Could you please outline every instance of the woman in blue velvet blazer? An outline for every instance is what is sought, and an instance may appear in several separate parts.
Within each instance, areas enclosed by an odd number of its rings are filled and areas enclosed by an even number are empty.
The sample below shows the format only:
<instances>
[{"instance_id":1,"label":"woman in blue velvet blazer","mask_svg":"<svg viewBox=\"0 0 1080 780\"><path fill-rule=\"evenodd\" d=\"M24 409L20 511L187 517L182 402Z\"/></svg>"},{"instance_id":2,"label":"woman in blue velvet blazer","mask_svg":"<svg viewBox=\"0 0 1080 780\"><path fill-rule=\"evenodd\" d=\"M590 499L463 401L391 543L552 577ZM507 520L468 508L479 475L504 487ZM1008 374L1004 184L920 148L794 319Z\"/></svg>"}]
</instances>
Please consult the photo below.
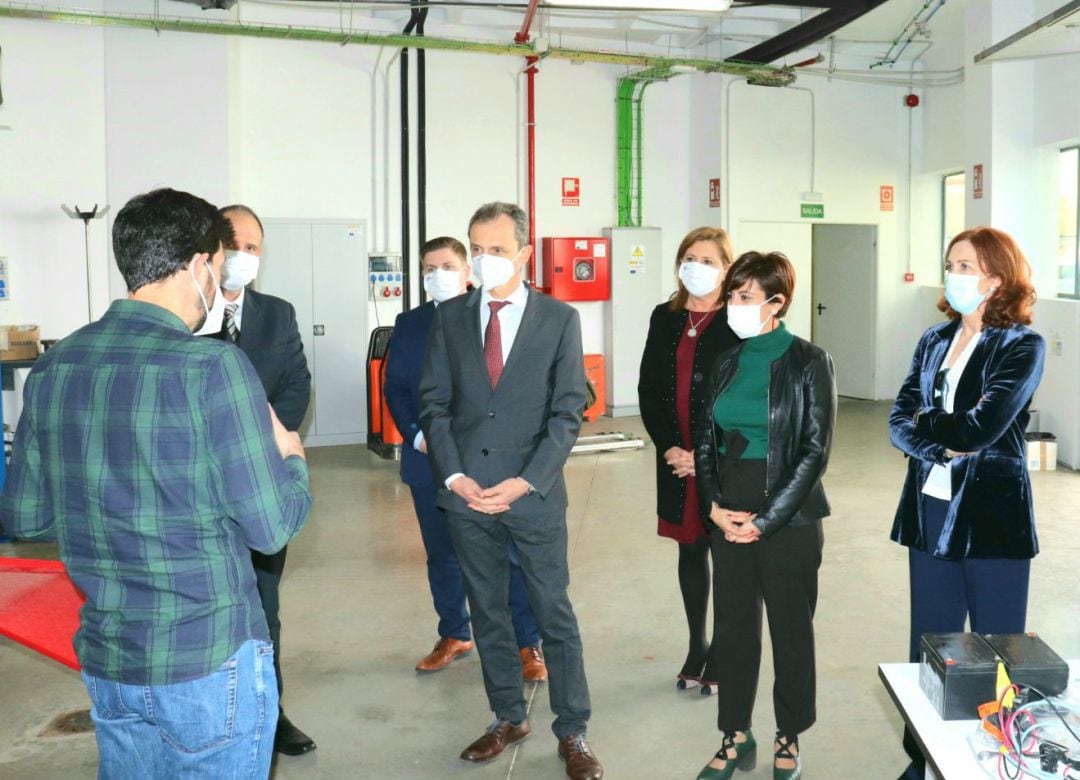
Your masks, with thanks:
<instances>
[{"instance_id":1,"label":"woman in blue velvet blazer","mask_svg":"<svg viewBox=\"0 0 1080 780\"><path fill-rule=\"evenodd\" d=\"M911 603L910 661L919 659L919 639L923 633L961 632L968 617L973 631L984 633L1016 633L1024 631L1030 561L1038 551L1024 439L1030 401L1042 377L1045 341L1028 327L1035 298L1028 263L1011 237L993 228L981 227L963 232L951 241L947 254L945 296L938 306L950 319L924 333L889 418L892 443L908 457L907 475L890 538L909 548Z\"/></svg>"}]
</instances>

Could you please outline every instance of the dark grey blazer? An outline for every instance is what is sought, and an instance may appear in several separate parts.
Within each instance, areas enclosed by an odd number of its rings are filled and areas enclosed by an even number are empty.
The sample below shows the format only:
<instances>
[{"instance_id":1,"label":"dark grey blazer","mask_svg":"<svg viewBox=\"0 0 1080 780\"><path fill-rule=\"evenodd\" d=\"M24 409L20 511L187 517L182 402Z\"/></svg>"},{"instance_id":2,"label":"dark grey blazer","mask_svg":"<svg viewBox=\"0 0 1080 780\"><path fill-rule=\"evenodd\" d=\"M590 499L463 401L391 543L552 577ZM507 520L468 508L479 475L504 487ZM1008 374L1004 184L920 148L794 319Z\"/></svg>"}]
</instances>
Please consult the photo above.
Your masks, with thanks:
<instances>
[{"instance_id":1,"label":"dark grey blazer","mask_svg":"<svg viewBox=\"0 0 1080 780\"><path fill-rule=\"evenodd\" d=\"M571 306L530 289L521 324L497 387L492 390L484 357L480 329L480 289L438 305L429 339L420 387L422 424L439 490L437 504L444 509L460 513L468 512L465 502L442 486L447 476L460 472L472 478L482 487L490 487L507 478L521 476L537 491L516 501L511 509L517 515L537 515L565 509L568 503L562 468L577 438L586 401L585 382L579 315Z\"/></svg>"}]
</instances>

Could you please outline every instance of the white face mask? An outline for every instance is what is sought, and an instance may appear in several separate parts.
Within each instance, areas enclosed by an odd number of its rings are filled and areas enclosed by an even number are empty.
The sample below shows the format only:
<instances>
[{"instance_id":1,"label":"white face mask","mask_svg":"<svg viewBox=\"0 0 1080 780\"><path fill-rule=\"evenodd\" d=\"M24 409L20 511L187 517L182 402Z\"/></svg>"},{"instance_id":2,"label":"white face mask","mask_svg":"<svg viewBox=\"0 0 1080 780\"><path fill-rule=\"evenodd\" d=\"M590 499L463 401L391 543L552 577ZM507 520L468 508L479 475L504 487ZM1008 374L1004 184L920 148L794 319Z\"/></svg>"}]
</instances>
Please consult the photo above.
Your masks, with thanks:
<instances>
[{"instance_id":1,"label":"white face mask","mask_svg":"<svg viewBox=\"0 0 1080 780\"><path fill-rule=\"evenodd\" d=\"M259 270L260 264L259 256L242 251L226 250L221 284L224 289L230 291L238 291L254 280Z\"/></svg>"},{"instance_id":2,"label":"white face mask","mask_svg":"<svg viewBox=\"0 0 1080 780\"><path fill-rule=\"evenodd\" d=\"M691 262L685 261L679 266L678 277L690 294L696 297L703 297L716 290L721 281L721 269L715 266L711 266L698 262Z\"/></svg>"},{"instance_id":3,"label":"white face mask","mask_svg":"<svg viewBox=\"0 0 1080 780\"><path fill-rule=\"evenodd\" d=\"M423 284L427 295L437 302L441 303L459 295L462 291L462 272L444 269L436 268L423 276Z\"/></svg>"},{"instance_id":4,"label":"white face mask","mask_svg":"<svg viewBox=\"0 0 1080 780\"><path fill-rule=\"evenodd\" d=\"M726 307L728 325L739 338L746 339L754 337L760 334L769 320L761 321L761 307L770 302L772 297L760 304L735 305L728 303ZM770 319L774 315L770 314Z\"/></svg>"},{"instance_id":5,"label":"white face mask","mask_svg":"<svg viewBox=\"0 0 1080 780\"><path fill-rule=\"evenodd\" d=\"M472 270L484 289L489 291L502 286L511 280L517 271L513 263L521 252L521 249L512 258L483 254L472 257Z\"/></svg>"},{"instance_id":6,"label":"white face mask","mask_svg":"<svg viewBox=\"0 0 1080 780\"><path fill-rule=\"evenodd\" d=\"M204 313L200 319L194 330L199 330L204 324L210 312L211 305L208 301L202 287L199 283L194 274L193 263L189 264L189 271L199 296L204 309ZM214 295L216 301L216 290L218 283L209 260L206 263L206 267L210 274L211 279L213 283L211 287L211 294Z\"/></svg>"}]
</instances>

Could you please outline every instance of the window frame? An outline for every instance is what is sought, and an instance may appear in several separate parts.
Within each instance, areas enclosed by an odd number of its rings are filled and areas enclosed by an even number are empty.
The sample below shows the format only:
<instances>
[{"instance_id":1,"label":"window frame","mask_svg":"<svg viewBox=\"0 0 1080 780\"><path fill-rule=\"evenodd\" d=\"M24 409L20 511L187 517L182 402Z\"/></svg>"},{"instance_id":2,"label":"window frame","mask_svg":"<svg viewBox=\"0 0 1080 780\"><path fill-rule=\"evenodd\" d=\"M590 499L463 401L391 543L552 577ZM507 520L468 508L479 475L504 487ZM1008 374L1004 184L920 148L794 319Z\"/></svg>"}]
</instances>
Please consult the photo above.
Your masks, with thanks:
<instances>
[{"instance_id":1,"label":"window frame","mask_svg":"<svg viewBox=\"0 0 1080 780\"><path fill-rule=\"evenodd\" d=\"M1080 144L1074 144L1059 148L1059 156L1068 152L1076 152L1077 160L1077 187L1076 210L1076 226L1077 234L1074 238L1074 255L1073 259L1074 271L1074 281L1072 293L1066 293L1056 290L1055 294L1057 298L1075 300L1080 299ZM1060 243L1061 233L1058 237Z\"/></svg>"},{"instance_id":2,"label":"window frame","mask_svg":"<svg viewBox=\"0 0 1080 780\"><path fill-rule=\"evenodd\" d=\"M965 196L965 211L966 209L966 169L960 168L942 173L940 181L940 218L941 222L940 245L940 259L939 270L940 274L939 283L944 284L944 263L949 242L951 238L948 234L948 221L946 212L948 184L948 179L958 175L964 176Z\"/></svg>"}]
</instances>

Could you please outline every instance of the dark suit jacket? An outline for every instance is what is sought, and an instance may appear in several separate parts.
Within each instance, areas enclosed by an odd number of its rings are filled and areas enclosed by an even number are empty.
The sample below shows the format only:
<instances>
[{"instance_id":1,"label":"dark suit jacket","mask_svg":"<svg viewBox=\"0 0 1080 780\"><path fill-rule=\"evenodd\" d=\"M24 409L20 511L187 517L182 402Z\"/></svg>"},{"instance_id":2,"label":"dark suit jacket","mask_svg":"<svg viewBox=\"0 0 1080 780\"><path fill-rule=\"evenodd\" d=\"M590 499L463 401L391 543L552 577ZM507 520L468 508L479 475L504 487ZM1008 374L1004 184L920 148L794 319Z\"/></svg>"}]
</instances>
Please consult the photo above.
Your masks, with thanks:
<instances>
[{"instance_id":1,"label":"dark suit jacket","mask_svg":"<svg viewBox=\"0 0 1080 780\"><path fill-rule=\"evenodd\" d=\"M953 414L934 407L934 377L942 365L960 321L950 321L928 329L919 342L908 375L898 395L889 418L891 442L908 456L908 472L891 534L893 540L945 559L982 558L1032 558L1038 551L1024 437L1029 416L1028 407L1042 375L1046 344L1040 335L1021 325L1008 328L985 327L956 388ZM973 454L953 460L952 496L942 536L931 550L923 531L921 490L933 464L944 462L946 449Z\"/></svg>"},{"instance_id":2,"label":"dark suit jacket","mask_svg":"<svg viewBox=\"0 0 1080 780\"><path fill-rule=\"evenodd\" d=\"M310 400L311 382L293 305L280 298L257 292L249 288L245 292L238 346L248 357L262 382L269 401L279 419L288 430L297 431L303 420ZM224 324L222 331L212 337L225 339Z\"/></svg>"},{"instance_id":3,"label":"dark suit jacket","mask_svg":"<svg viewBox=\"0 0 1080 780\"><path fill-rule=\"evenodd\" d=\"M439 488L438 505L456 513L468 513L465 502L441 485L447 476L460 472L487 488L518 475L534 486L536 492L516 500L511 511L516 515L533 516L566 509L568 499L562 469L578 435L586 399L579 313L567 304L529 289L521 324L497 387L492 390L483 353L480 325L480 289L441 304L436 311L421 381L421 419Z\"/></svg>"},{"instance_id":4,"label":"dark suit jacket","mask_svg":"<svg viewBox=\"0 0 1080 780\"><path fill-rule=\"evenodd\" d=\"M657 496L657 515L671 524L681 525L687 481L674 475L664 459L664 453L672 447L682 447L676 407L675 389L676 353L687 317L687 310L672 311L666 302L653 309L646 342L640 365L638 389L641 417L656 450ZM700 415L709 398L712 388L709 382L710 370L719 355L741 342L727 324L726 309L713 314L713 320L699 336L695 351L690 396L690 436L698 429ZM693 450L695 442L688 442L688 449Z\"/></svg>"},{"instance_id":5,"label":"dark suit jacket","mask_svg":"<svg viewBox=\"0 0 1080 780\"><path fill-rule=\"evenodd\" d=\"M384 390L384 397L396 425L404 439L401 449L401 479L411 487L429 487L434 484L430 460L427 455L415 449L413 443L421 428L420 384L429 334L435 317L436 306L433 301L397 316L390 343Z\"/></svg>"}]
</instances>

